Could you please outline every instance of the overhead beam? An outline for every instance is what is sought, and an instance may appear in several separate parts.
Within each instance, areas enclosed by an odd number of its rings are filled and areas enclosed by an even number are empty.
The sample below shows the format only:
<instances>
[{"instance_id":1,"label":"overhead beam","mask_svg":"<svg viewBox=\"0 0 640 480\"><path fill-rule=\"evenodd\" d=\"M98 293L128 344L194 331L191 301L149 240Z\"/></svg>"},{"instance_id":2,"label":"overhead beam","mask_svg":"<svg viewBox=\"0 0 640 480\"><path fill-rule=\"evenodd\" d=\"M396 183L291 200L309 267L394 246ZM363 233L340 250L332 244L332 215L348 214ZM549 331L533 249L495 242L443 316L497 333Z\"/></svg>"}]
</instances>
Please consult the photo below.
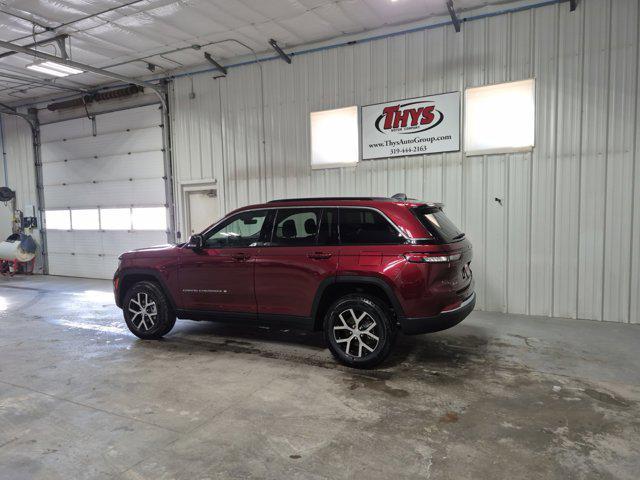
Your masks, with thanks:
<instances>
[{"instance_id":1,"label":"overhead beam","mask_svg":"<svg viewBox=\"0 0 640 480\"><path fill-rule=\"evenodd\" d=\"M278 54L286 63L291 64L292 61L290 56L284 52L274 39L269 39L269 43L272 47Z\"/></svg>"},{"instance_id":2,"label":"overhead beam","mask_svg":"<svg viewBox=\"0 0 640 480\"><path fill-rule=\"evenodd\" d=\"M227 68L226 68L219 63L214 59L212 57L208 52L204 52L204 56L209 63L219 70L226 76L227 74Z\"/></svg>"},{"instance_id":3,"label":"overhead beam","mask_svg":"<svg viewBox=\"0 0 640 480\"><path fill-rule=\"evenodd\" d=\"M69 36L66 34L62 34L53 37L41 40L25 45L23 47L33 47L47 44L57 42L60 46L60 42L65 40ZM12 51L0 53L0 59L8 56L14 55L18 52Z\"/></svg>"},{"instance_id":4,"label":"overhead beam","mask_svg":"<svg viewBox=\"0 0 640 480\"><path fill-rule=\"evenodd\" d=\"M58 47L60 51L62 58L67 59L69 58L68 54L66 49L65 38L58 38L57 41Z\"/></svg>"},{"instance_id":5,"label":"overhead beam","mask_svg":"<svg viewBox=\"0 0 640 480\"><path fill-rule=\"evenodd\" d=\"M124 83L133 84L152 89L155 92L163 99L163 91L162 87L149 82L127 77L119 74L78 62L62 58L8 42L0 40L0 47L12 51L27 54L43 60L51 61L98 75L120 81Z\"/></svg>"},{"instance_id":6,"label":"overhead beam","mask_svg":"<svg viewBox=\"0 0 640 480\"><path fill-rule=\"evenodd\" d=\"M0 12L23 21L28 22L35 26L42 28L44 32L34 32L34 34L28 36L32 36L39 33L44 33L48 31L52 31L53 28L42 24L32 19L4 9L0 9Z\"/></svg>"},{"instance_id":7,"label":"overhead beam","mask_svg":"<svg viewBox=\"0 0 640 480\"><path fill-rule=\"evenodd\" d=\"M453 4L453 0L447 0L446 3L447 8L449 12L453 25L456 32L460 32L461 29L460 22L455 11L454 5Z\"/></svg>"},{"instance_id":8,"label":"overhead beam","mask_svg":"<svg viewBox=\"0 0 640 480\"><path fill-rule=\"evenodd\" d=\"M16 111L15 108L11 107L10 106L5 104L1 102L0 103L0 107L1 107L7 110L14 112Z\"/></svg>"}]
</instances>

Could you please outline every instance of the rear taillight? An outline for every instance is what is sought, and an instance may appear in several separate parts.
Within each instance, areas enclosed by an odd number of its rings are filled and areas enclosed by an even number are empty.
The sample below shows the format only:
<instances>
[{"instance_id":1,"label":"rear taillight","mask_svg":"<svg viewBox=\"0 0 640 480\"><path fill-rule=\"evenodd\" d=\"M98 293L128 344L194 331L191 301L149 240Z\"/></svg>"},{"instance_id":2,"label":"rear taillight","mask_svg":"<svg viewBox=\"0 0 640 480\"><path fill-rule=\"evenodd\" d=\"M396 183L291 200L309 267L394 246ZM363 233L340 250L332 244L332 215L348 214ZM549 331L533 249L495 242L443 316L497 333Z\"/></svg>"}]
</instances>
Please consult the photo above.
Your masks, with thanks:
<instances>
[{"instance_id":1,"label":"rear taillight","mask_svg":"<svg viewBox=\"0 0 640 480\"><path fill-rule=\"evenodd\" d=\"M460 253L449 255L437 255L425 253L405 253L404 257L408 262L415 263L446 263L459 260L461 257Z\"/></svg>"}]
</instances>

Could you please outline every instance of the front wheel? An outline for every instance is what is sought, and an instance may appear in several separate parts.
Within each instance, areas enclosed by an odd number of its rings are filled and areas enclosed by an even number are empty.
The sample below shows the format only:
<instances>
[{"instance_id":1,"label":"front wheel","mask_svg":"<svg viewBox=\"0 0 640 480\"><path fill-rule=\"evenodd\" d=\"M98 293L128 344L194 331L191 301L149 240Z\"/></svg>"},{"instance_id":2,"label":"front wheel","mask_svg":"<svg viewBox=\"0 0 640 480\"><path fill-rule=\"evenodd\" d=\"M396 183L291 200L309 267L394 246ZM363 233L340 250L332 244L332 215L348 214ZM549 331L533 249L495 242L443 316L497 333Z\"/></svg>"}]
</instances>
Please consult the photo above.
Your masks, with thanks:
<instances>
[{"instance_id":1,"label":"front wheel","mask_svg":"<svg viewBox=\"0 0 640 480\"><path fill-rule=\"evenodd\" d=\"M176 318L170 306L166 297L158 285L153 282L147 281L142 281L133 285L127 292L124 298L123 307L124 318L128 327L133 334L143 339L158 339L167 334L174 326Z\"/></svg>"},{"instance_id":2,"label":"front wheel","mask_svg":"<svg viewBox=\"0 0 640 480\"><path fill-rule=\"evenodd\" d=\"M328 310L324 320L324 334L330 350L334 357L342 363L352 368L370 368L380 363L389 355L395 337L395 333L389 310L383 301L371 296L362 294L351 294L338 299Z\"/></svg>"}]
</instances>

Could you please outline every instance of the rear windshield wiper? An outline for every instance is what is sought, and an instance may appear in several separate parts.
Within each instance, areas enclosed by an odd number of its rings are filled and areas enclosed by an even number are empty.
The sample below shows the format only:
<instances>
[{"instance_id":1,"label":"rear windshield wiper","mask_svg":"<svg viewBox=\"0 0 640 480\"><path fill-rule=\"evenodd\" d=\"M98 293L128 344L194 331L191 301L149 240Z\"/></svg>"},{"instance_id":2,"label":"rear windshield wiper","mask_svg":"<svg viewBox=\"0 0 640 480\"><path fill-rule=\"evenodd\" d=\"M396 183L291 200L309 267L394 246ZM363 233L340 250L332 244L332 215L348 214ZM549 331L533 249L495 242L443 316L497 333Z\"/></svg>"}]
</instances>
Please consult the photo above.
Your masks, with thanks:
<instances>
[{"instance_id":1,"label":"rear windshield wiper","mask_svg":"<svg viewBox=\"0 0 640 480\"><path fill-rule=\"evenodd\" d=\"M465 237L465 233L461 233L457 235L452 238L452 240L456 240L461 239Z\"/></svg>"}]
</instances>

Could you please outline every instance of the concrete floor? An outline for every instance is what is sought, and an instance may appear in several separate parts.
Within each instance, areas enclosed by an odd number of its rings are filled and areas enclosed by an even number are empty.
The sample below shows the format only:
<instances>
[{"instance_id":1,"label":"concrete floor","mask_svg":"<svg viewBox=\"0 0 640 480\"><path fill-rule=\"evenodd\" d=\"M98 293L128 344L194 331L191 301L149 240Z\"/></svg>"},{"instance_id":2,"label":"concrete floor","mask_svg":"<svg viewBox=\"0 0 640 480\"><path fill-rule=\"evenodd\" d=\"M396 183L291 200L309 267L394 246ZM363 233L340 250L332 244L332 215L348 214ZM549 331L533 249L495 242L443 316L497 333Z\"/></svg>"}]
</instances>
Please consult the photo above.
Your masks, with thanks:
<instances>
[{"instance_id":1,"label":"concrete floor","mask_svg":"<svg viewBox=\"0 0 640 480\"><path fill-rule=\"evenodd\" d=\"M51 277L0 279L0 479L182 479L197 480L222 478L317 479L323 478L544 479L640 478L640 326L504 315L476 312L456 329L427 336L399 337L393 357L377 371L353 371L333 362L319 335L181 321L164 341L144 342L129 334L112 299L109 282Z\"/></svg>"}]
</instances>

